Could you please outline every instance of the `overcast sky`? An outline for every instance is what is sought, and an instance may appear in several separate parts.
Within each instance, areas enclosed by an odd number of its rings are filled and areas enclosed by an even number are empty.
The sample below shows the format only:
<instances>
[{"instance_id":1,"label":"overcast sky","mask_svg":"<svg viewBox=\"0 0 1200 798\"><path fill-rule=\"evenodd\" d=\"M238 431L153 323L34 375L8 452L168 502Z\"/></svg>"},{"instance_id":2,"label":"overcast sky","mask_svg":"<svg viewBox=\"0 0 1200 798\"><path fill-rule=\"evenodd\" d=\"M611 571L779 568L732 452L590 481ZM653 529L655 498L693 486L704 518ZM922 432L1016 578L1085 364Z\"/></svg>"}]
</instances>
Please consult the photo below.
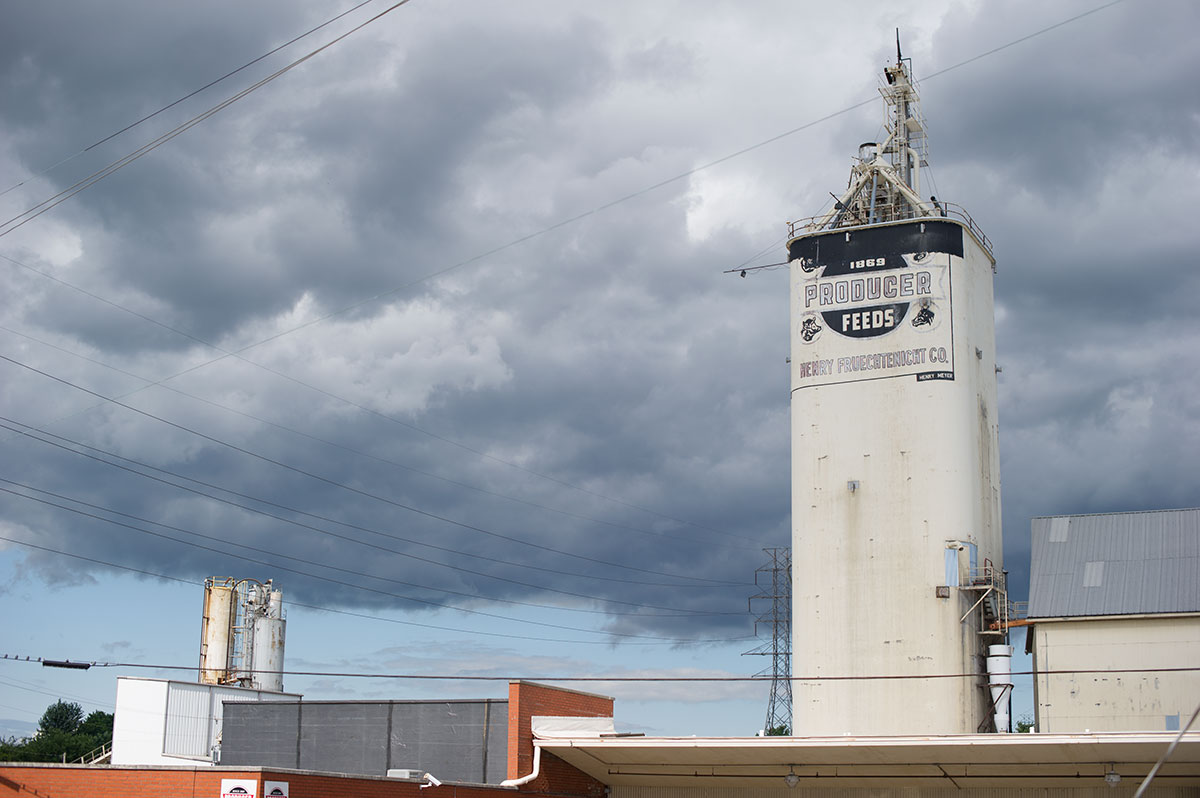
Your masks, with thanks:
<instances>
[{"instance_id":1,"label":"overcast sky","mask_svg":"<svg viewBox=\"0 0 1200 798\"><path fill-rule=\"evenodd\" d=\"M930 133L931 191L969 210L995 246L1005 557L1017 599L1027 592L1030 518L1037 515L1200 506L1200 331L1194 307L1200 136L1199 6L1189 2L901 2L857 4L412 0L39 216L21 216L393 5L375 1L117 136L106 138L354 5L304 2L169 4L115 1L12 4L0 34L0 192L0 328L0 536L0 558L0 654L195 666L204 576L275 578L289 603L288 666L306 670L510 676L751 674L770 663L738 655L756 644L746 602L765 547L790 545L787 270L762 270L743 280L724 270L783 261L787 220L816 214L845 184L857 144L880 137L876 84L900 33L920 84ZM752 734L766 709L763 685L682 687L605 684L626 723L657 733ZM187 671L116 669L59 677L27 665L0 663L0 717L31 721L60 693L111 705L115 673L193 678ZM504 694L501 684L423 684L294 677L284 685L311 698Z\"/></svg>"}]
</instances>

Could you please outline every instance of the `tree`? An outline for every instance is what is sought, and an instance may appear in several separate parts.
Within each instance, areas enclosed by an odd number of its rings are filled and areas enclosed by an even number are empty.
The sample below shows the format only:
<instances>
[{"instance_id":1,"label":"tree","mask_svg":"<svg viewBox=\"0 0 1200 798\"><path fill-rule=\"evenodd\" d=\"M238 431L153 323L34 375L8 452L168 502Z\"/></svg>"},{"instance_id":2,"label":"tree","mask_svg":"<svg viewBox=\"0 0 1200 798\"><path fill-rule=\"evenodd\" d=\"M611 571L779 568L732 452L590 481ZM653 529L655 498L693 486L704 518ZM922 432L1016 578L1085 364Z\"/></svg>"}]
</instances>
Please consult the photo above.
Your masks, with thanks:
<instances>
[{"instance_id":1,"label":"tree","mask_svg":"<svg viewBox=\"0 0 1200 798\"><path fill-rule=\"evenodd\" d=\"M96 710L89 714L77 730L77 734L99 738L103 741L111 739L113 732L114 714Z\"/></svg>"},{"instance_id":2,"label":"tree","mask_svg":"<svg viewBox=\"0 0 1200 798\"><path fill-rule=\"evenodd\" d=\"M84 719L83 710L80 704L73 702L65 702L60 699L48 707L39 720L38 731L42 734L53 731L59 731L72 734L78 731Z\"/></svg>"},{"instance_id":3,"label":"tree","mask_svg":"<svg viewBox=\"0 0 1200 798\"><path fill-rule=\"evenodd\" d=\"M22 740L0 738L0 761L39 762L68 762L76 760L112 741L114 714L96 710L84 718L82 707L78 704L59 700L45 711L39 722L38 729L34 737Z\"/></svg>"}]
</instances>

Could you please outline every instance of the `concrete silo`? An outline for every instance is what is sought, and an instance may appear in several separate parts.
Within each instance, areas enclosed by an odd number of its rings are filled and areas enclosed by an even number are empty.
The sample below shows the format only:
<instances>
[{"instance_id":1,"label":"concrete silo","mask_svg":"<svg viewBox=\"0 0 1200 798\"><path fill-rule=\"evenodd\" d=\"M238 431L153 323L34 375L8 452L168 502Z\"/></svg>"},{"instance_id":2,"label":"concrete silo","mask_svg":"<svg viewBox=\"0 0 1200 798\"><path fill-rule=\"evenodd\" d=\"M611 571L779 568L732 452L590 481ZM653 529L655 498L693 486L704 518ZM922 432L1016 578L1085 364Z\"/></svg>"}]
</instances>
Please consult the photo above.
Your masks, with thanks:
<instances>
[{"instance_id":1,"label":"concrete silo","mask_svg":"<svg viewBox=\"0 0 1200 798\"><path fill-rule=\"evenodd\" d=\"M825 215L793 223L788 244L790 275L793 526L793 733L799 735L975 733L995 727L985 662L989 646L1004 644L1008 604L1003 582L991 245L961 208L922 196L920 178L926 155L925 130L909 65L897 50L897 61L884 70L885 142L861 145L847 189Z\"/></svg>"}]
</instances>

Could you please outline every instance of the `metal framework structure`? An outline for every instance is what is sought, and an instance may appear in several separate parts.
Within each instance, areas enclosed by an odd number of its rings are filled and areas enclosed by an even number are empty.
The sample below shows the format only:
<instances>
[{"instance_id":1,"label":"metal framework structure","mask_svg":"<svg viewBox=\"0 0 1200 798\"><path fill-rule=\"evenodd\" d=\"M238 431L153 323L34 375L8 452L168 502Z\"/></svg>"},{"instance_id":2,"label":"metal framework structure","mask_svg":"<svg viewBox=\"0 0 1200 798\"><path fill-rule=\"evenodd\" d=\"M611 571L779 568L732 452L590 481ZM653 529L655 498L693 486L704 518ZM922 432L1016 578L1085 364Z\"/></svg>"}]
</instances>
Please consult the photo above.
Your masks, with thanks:
<instances>
[{"instance_id":1,"label":"metal framework structure","mask_svg":"<svg viewBox=\"0 0 1200 798\"><path fill-rule=\"evenodd\" d=\"M883 143L869 142L861 145L846 191L836 200L833 208L813 224L813 229L833 229L945 214L944 210L934 197L924 201L921 196L920 169L927 164L927 142L924 120L920 112L918 93L912 77L910 60L902 57L898 37L896 63L884 69L886 84L879 88L885 102L884 125L888 135Z\"/></svg>"},{"instance_id":2,"label":"metal framework structure","mask_svg":"<svg viewBox=\"0 0 1200 798\"><path fill-rule=\"evenodd\" d=\"M791 653L791 618L792 596L791 547L764 548L771 562L755 571L755 584L761 591L748 599L750 613L755 616L754 629L758 637L760 625L771 627L770 639L744 654L772 657L771 665L759 672L755 676L771 675L772 681L764 728L764 734L790 734L792 729ZM754 610L758 601L759 612Z\"/></svg>"}]
</instances>

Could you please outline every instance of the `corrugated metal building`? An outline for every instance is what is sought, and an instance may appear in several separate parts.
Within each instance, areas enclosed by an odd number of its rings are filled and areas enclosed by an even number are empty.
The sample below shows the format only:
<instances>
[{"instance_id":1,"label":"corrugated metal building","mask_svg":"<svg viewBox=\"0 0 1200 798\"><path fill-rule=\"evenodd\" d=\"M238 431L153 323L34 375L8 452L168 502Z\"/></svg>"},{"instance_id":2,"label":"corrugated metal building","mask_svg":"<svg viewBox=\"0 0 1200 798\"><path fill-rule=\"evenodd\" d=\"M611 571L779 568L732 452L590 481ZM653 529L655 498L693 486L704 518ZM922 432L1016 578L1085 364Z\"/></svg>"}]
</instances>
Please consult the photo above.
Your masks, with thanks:
<instances>
[{"instance_id":1,"label":"corrugated metal building","mask_svg":"<svg viewBox=\"0 0 1200 798\"><path fill-rule=\"evenodd\" d=\"M118 677L112 759L114 765L212 764L214 751L221 738L224 704L235 702L298 701L300 695L228 686L134 677Z\"/></svg>"},{"instance_id":2,"label":"corrugated metal building","mask_svg":"<svg viewBox=\"0 0 1200 798\"><path fill-rule=\"evenodd\" d=\"M1034 681L1037 730L1044 733L1178 730L1200 702L1200 673L1192 669L1200 665L1200 509L1034 518L1032 525L1032 551L1029 614L1032 624L1027 641L1037 673Z\"/></svg>"}]
</instances>

